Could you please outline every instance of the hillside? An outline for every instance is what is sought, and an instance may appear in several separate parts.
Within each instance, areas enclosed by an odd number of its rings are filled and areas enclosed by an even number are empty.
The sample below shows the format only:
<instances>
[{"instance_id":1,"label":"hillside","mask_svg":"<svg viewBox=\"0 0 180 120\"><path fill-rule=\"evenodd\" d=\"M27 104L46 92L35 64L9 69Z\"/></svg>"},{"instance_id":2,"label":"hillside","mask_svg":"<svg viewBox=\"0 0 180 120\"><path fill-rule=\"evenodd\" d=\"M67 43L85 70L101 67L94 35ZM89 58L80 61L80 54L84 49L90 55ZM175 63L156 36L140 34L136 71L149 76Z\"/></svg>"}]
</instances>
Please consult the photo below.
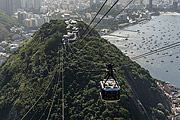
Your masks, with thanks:
<instances>
[{"instance_id":1,"label":"hillside","mask_svg":"<svg viewBox=\"0 0 180 120\"><path fill-rule=\"evenodd\" d=\"M13 18L5 14L4 12L0 11L0 41L3 40L4 40L4 38L8 36L10 33L10 28L14 26L14 25L18 25L17 21Z\"/></svg>"},{"instance_id":2,"label":"hillside","mask_svg":"<svg viewBox=\"0 0 180 120\"><path fill-rule=\"evenodd\" d=\"M154 119L165 120L167 115L168 115L169 103L166 97L156 84L154 79L149 75L149 72L134 62L133 62L116 47L106 40L99 37L96 31L91 32L89 37L85 39L80 39L68 45L67 44L63 50L62 36L67 32L64 20L55 22L44 24L41 29L34 34L32 38L20 46L2 65L0 71L0 120L14 120L12 119L20 120L23 116L39 98L48 85L50 85L45 93L40 100L25 118L26 120L35 119L34 120L42 118L42 120L47 118L53 99L54 98L54 102L50 116L50 120L57 120L61 119L61 108L62 88L61 84L62 80L62 70L63 72L65 87L65 120L127 120L131 119L136 120L150 120ZM99 93L100 89L99 82L104 78L105 73L100 71L106 68L102 65L105 63L114 63L115 74L121 87L120 101L116 103L111 103L105 104L101 99ZM86 26L83 22L78 22L77 26L79 29L79 35L81 35ZM58 82L57 95L54 97L53 96Z\"/></svg>"}]
</instances>

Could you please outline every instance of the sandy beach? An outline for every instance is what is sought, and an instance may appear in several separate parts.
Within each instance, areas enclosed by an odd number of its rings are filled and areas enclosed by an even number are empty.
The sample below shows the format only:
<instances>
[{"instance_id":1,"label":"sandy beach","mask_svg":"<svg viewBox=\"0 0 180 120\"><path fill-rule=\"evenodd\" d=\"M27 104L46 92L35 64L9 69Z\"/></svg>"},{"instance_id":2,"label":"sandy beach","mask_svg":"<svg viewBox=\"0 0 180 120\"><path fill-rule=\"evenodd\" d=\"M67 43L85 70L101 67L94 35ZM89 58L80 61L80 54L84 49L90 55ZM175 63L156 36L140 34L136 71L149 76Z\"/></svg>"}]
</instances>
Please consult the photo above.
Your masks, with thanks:
<instances>
[{"instance_id":1,"label":"sandy beach","mask_svg":"<svg viewBox=\"0 0 180 120\"><path fill-rule=\"evenodd\" d=\"M162 12L159 14L164 15L180 15L180 13L176 12Z\"/></svg>"}]
</instances>

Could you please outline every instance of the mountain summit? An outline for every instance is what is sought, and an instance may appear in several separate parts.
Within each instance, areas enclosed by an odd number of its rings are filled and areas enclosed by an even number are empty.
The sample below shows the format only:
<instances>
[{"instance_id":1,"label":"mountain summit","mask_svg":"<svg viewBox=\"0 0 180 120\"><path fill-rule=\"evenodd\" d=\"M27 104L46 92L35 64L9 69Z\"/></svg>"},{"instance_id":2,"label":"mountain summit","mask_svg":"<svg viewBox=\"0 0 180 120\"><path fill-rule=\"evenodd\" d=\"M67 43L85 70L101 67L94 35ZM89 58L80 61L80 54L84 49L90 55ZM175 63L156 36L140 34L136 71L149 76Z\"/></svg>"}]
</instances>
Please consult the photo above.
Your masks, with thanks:
<instances>
[{"instance_id":1,"label":"mountain summit","mask_svg":"<svg viewBox=\"0 0 180 120\"><path fill-rule=\"evenodd\" d=\"M54 20L49 23L45 23L40 30L39 30L27 41L23 44L1 65L0 72L0 120L19 120L24 117L25 120L35 119L34 120L40 119L61 120L62 116L62 85L64 85L64 97L65 99L64 110L66 120L130 120L128 119L137 120L152 120L154 119L165 120L169 114L170 106L167 98L157 85L155 80L150 76L149 72L136 63L130 60L130 58L126 56L115 46L106 40L100 37L96 31L92 31L84 40L82 36L85 30L87 25L79 21L70 26L63 20L58 21ZM103 103L99 94L100 90L100 86L99 82L105 78L105 72L102 72L105 68L104 64L108 63L114 63L115 75L121 87L120 96L120 101L116 103ZM64 45L66 38L75 40L73 41L67 41ZM73 39L76 33L77 38ZM74 34L73 31L79 31ZM62 80L64 80L64 84L62 84Z\"/></svg>"}]
</instances>

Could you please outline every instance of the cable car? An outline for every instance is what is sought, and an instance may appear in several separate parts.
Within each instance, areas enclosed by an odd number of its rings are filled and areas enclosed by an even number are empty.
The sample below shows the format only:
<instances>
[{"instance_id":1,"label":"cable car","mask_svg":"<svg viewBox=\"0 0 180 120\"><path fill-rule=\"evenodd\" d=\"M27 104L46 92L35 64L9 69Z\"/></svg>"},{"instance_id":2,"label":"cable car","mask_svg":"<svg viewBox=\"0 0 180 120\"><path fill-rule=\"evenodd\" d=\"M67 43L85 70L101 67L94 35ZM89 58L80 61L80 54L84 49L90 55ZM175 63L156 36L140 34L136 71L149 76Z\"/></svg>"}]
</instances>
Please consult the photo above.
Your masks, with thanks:
<instances>
[{"instance_id":1,"label":"cable car","mask_svg":"<svg viewBox=\"0 0 180 120\"><path fill-rule=\"evenodd\" d=\"M120 88L114 79L108 79L110 80L105 81L107 80L100 81L101 89L101 94L100 92L103 101L108 102L114 102L119 101L120 97Z\"/></svg>"},{"instance_id":2,"label":"cable car","mask_svg":"<svg viewBox=\"0 0 180 120\"><path fill-rule=\"evenodd\" d=\"M107 65L107 75L106 75L104 80L100 81L101 92L100 93L102 100L106 102L116 102L120 100L120 87L118 83L113 74L113 68L112 70L113 65L112 64L108 64L110 65Z\"/></svg>"}]
</instances>

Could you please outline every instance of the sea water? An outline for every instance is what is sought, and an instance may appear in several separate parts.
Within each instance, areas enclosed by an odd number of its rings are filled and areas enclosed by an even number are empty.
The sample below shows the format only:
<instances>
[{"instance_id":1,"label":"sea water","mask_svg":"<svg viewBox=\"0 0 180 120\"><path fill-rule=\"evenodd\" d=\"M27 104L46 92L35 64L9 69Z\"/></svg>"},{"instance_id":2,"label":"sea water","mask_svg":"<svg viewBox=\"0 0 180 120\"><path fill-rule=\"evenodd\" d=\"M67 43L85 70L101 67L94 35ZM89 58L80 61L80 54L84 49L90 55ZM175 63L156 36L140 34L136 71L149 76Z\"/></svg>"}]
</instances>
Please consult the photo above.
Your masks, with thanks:
<instances>
[{"instance_id":1,"label":"sea water","mask_svg":"<svg viewBox=\"0 0 180 120\"><path fill-rule=\"evenodd\" d=\"M109 35L108 35L101 36L108 40L112 43L116 45L122 52L131 58L160 48L177 42L180 41L180 15L161 15L159 16L154 17L149 21L144 21L140 23L114 32ZM139 59L133 60L135 61L143 67L148 70L153 77L160 80L167 81L171 83L177 87L180 87L180 43L179 46L160 52ZM110 35L116 35L117 37L113 36ZM119 36L124 36L122 37L118 37ZM128 37L127 39L125 38Z\"/></svg>"}]
</instances>

